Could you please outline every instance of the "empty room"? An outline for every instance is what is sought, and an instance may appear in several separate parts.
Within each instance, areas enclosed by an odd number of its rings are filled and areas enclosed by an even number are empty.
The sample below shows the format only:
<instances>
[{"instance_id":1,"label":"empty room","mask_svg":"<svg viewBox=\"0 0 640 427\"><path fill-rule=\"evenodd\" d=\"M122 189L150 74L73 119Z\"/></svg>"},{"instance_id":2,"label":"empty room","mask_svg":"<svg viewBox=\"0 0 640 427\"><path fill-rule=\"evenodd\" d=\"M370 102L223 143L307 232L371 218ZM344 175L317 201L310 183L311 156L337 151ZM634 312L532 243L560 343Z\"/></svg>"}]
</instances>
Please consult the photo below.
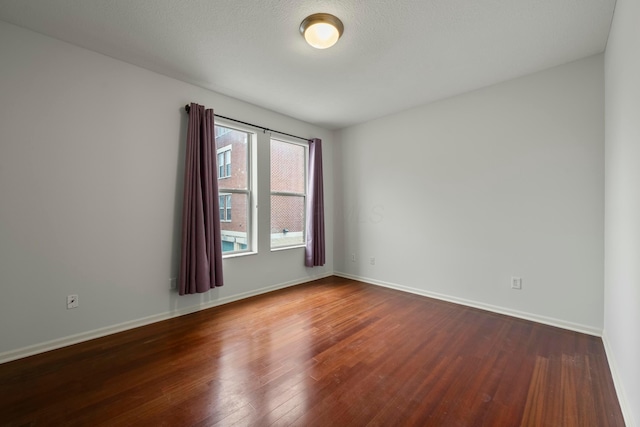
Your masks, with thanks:
<instances>
[{"instance_id":1,"label":"empty room","mask_svg":"<svg viewBox=\"0 0 640 427\"><path fill-rule=\"evenodd\" d=\"M325 1L179 0L0 0L0 290L0 426L603 426L640 426L640 132L640 2L632 0Z\"/></svg>"}]
</instances>

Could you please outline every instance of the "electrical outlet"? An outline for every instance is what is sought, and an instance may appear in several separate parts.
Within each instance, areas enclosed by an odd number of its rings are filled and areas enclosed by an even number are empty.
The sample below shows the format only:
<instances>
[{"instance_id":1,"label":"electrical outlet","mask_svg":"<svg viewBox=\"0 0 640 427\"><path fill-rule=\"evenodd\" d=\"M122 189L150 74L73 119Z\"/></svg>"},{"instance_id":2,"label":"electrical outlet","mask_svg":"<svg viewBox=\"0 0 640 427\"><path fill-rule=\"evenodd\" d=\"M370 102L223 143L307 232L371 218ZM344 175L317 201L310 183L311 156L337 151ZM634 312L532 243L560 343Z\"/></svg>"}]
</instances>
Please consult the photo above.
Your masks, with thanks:
<instances>
[{"instance_id":1,"label":"electrical outlet","mask_svg":"<svg viewBox=\"0 0 640 427\"><path fill-rule=\"evenodd\" d=\"M514 289L521 290L522 288L522 278L518 277L511 277L511 288Z\"/></svg>"},{"instance_id":2,"label":"electrical outlet","mask_svg":"<svg viewBox=\"0 0 640 427\"><path fill-rule=\"evenodd\" d=\"M351 257L351 261L354 262L356 261L356 253L352 253Z\"/></svg>"},{"instance_id":3,"label":"electrical outlet","mask_svg":"<svg viewBox=\"0 0 640 427\"><path fill-rule=\"evenodd\" d=\"M67 309L70 309L79 307L79 300L78 295L74 294L72 295L68 295L67 298Z\"/></svg>"},{"instance_id":4,"label":"electrical outlet","mask_svg":"<svg viewBox=\"0 0 640 427\"><path fill-rule=\"evenodd\" d=\"M177 287L177 281L176 277L172 277L174 278L169 278L170 288L171 289L176 289Z\"/></svg>"},{"instance_id":5,"label":"electrical outlet","mask_svg":"<svg viewBox=\"0 0 640 427\"><path fill-rule=\"evenodd\" d=\"M370 263L371 265L375 265L375 257L371 257L370 259Z\"/></svg>"}]
</instances>

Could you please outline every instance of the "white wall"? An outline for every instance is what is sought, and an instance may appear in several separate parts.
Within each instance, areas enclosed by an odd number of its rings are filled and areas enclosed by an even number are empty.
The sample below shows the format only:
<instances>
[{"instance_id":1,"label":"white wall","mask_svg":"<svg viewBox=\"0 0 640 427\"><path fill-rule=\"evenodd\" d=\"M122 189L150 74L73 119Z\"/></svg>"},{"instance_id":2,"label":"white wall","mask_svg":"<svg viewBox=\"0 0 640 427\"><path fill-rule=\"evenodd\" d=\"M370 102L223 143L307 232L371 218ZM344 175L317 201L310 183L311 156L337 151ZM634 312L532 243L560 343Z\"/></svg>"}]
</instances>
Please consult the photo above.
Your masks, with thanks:
<instances>
[{"instance_id":1,"label":"white wall","mask_svg":"<svg viewBox=\"0 0 640 427\"><path fill-rule=\"evenodd\" d=\"M603 326L603 77L603 55L596 56L339 131L334 160L336 175L336 212L335 266L338 274L411 291L457 301L597 334ZM519 291L509 289L511 275L523 278L523 289Z\"/></svg>"},{"instance_id":2,"label":"white wall","mask_svg":"<svg viewBox=\"0 0 640 427\"><path fill-rule=\"evenodd\" d=\"M187 117L182 106L192 101L214 108L220 114L302 136L324 139L326 212L333 211L332 132L19 28L0 21L0 288L0 361L198 308L201 304L216 304L272 287L301 282L333 273L333 216L327 217L328 263L323 268L305 269L303 249L269 252L268 136L259 132L259 254L224 260L225 286L201 295L179 297L170 287L169 278L178 276L184 149ZM66 310L66 295L79 293L80 308Z\"/></svg>"},{"instance_id":3,"label":"white wall","mask_svg":"<svg viewBox=\"0 0 640 427\"><path fill-rule=\"evenodd\" d=\"M640 196L640 59L638 55L640 51L640 3L633 0L618 0L613 21L605 58L606 110L605 190L605 311L604 338L618 393L628 425L640 425Z\"/></svg>"}]
</instances>

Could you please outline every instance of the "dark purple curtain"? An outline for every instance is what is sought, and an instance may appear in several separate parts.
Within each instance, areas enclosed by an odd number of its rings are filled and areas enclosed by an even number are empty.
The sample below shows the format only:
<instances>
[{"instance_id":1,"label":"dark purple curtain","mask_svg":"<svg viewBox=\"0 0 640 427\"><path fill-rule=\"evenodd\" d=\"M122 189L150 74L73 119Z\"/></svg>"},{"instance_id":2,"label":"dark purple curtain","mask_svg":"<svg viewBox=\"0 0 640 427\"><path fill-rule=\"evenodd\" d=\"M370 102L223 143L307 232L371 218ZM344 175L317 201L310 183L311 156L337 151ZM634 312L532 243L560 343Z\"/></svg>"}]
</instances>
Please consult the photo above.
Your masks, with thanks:
<instances>
[{"instance_id":1,"label":"dark purple curtain","mask_svg":"<svg viewBox=\"0 0 640 427\"><path fill-rule=\"evenodd\" d=\"M309 176L307 196L307 207L306 211L307 221L307 226L306 231L307 239L305 253L305 265L310 267L317 266L321 266L325 264L325 238L324 215L323 181L322 158L322 149L321 140L317 138L309 141Z\"/></svg>"},{"instance_id":2,"label":"dark purple curtain","mask_svg":"<svg viewBox=\"0 0 640 427\"><path fill-rule=\"evenodd\" d=\"M214 119L213 110L192 102L190 106L187 134L184 191L181 257L181 264L179 282L179 295L207 292L210 288L223 286L221 236L219 217L219 206L216 161L216 150L214 132Z\"/></svg>"}]
</instances>

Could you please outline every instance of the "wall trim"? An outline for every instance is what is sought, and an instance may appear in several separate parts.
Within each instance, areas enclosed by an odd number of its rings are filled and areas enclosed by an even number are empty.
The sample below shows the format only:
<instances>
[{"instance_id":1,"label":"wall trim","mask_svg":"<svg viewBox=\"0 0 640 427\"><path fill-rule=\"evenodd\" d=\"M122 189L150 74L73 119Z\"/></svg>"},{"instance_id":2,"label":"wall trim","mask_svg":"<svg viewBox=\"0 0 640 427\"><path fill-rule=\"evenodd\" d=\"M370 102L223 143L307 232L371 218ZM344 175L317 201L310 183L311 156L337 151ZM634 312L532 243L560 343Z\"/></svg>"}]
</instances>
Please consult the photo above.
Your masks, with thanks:
<instances>
[{"instance_id":1,"label":"wall trim","mask_svg":"<svg viewBox=\"0 0 640 427\"><path fill-rule=\"evenodd\" d=\"M170 311L101 328L72 335L25 347L0 353L0 364L57 349L139 327L204 310L259 295L332 276L332 272L321 275L302 278L223 298L176 310Z\"/></svg>"},{"instance_id":2,"label":"wall trim","mask_svg":"<svg viewBox=\"0 0 640 427\"><path fill-rule=\"evenodd\" d=\"M605 352L613 381L618 400L623 416L625 423L628 427L632 427L636 426L632 418L632 413L623 385L615 360L614 353L609 340L605 329L602 335L602 339L604 346Z\"/></svg>"},{"instance_id":3,"label":"wall trim","mask_svg":"<svg viewBox=\"0 0 640 427\"><path fill-rule=\"evenodd\" d=\"M447 295L401 285L394 283L377 280L361 276L340 272L333 272L337 276L342 277L367 283L436 299L454 303L496 313L510 316L543 324L599 337L602 337L602 329L549 317L534 314L511 309Z\"/></svg>"}]
</instances>

